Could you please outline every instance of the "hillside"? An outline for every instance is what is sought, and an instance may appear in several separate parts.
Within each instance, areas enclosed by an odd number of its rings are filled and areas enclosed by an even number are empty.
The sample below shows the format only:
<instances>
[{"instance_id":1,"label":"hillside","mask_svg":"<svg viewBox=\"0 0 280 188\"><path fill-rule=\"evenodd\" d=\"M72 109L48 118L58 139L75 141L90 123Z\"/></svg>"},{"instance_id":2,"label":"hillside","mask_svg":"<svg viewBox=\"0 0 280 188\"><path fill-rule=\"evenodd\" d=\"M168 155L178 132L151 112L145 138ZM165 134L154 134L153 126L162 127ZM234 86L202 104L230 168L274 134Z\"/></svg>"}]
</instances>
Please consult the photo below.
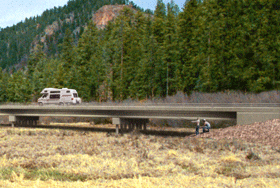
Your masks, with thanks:
<instances>
[{"instance_id":1,"label":"hillside","mask_svg":"<svg viewBox=\"0 0 280 188\"><path fill-rule=\"evenodd\" d=\"M65 32L68 28L75 36L75 40L76 44L82 34L85 27L92 18L100 29L102 23L103 27L107 24L107 22L118 16L124 5L128 1L122 0L103 1L97 0L73 0L75 1L70 1L63 7L54 8L46 11L41 15L36 17L26 18L24 22L21 22L11 27L4 28L0 32L0 66L3 69L8 69L14 66L18 69L24 66L26 66L29 55L35 49L38 44L44 46L44 51L48 56L57 55L59 54L59 44L61 44L65 35ZM141 8L135 6L133 7L139 9ZM132 3L129 7L133 8ZM105 6L111 4L114 6Z\"/></svg>"}]
</instances>

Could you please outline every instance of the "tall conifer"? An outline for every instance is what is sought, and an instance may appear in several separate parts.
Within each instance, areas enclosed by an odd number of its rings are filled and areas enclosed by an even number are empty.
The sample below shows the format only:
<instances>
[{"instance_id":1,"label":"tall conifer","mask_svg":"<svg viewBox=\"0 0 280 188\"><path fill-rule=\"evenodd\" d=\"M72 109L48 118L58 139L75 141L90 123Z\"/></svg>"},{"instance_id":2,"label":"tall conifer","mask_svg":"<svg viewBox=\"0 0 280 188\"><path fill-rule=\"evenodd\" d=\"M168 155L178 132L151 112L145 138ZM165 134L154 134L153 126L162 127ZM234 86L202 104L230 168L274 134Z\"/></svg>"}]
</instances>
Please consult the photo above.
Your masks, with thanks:
<instances>
[{"instance_id":1,"label":"tall conifer","mask_svg":"<svg viewBox=\"0 0 280 188\"><path fill-rule=\"evenodd\" d=\"M201 52L199 52L199 47L198 42L202 34L197 32L197 28L198 28L200 23L198 23L199 11L197 0L190 0L185 3L183 10L179 15L179 41L180 51L178 69L182 71L177 70L176 74L178 78L178 90L188 93L194 90L196 85L198 81L199 65L199 61L194 57Z\"/></svg>"},{"instance_id":2,"label":"tall conifer","mask_svg":"<svg viewBox=\"0 0 280 188\"><path fill-rule=\"evenodd\" d=\"M164 50L163 56L164 58L166 69L166 96L170 95L174 95L177 91L178 89L177 81L178 83L178 77L176 77L176 70L177 72L179 68L178 65L177 67L179 58L178 57L179 53L178 38L178 6L176 5L175 4L173 0L171 1L172 2L167 4L167 15L165 31Z\"/></svg>"},{"instance_id":3,"label":"tall conifer","mask_svg":"<svg viewBox=\"0 0 280 188\"><path fill-rule=\"evenodd\" d=\"M155 86L154 95L158 97L165 96L166 96L166 80L167 76L166 75L167 70L166 64L165 64L163 55L164 51L165 32L166 22L166 7L162 0L157 0L157 5L155 10L154 19L152 26L153 30L153 38L155 39L154 44L154 51L153 55L154 67L154 82Z\"/></svg>"}]
</instances>

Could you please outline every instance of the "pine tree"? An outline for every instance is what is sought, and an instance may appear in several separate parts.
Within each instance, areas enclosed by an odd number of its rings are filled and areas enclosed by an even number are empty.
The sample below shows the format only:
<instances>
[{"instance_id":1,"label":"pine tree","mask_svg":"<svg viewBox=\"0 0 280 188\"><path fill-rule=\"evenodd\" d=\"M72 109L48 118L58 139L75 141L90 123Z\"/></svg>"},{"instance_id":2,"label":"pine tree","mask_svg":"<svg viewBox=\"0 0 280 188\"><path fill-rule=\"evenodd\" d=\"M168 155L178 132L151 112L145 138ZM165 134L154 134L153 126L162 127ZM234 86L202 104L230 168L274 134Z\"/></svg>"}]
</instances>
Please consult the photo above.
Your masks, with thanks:
<instances>
[{"instance_id":1,"label":"pine tree","mask_svg":"<svg viewBox=\"0 0 280 188\"><path fill-rule=\"evenodd\" d=\"M102 57L104 64L103 63L104 71L104 75L102 76L103 82L99 87L98 91L100 95L101 96L100 101L114 101L116 95L114 83L115 71L116 52L119 52L119 47L118 49L116 48L117 44L119 44L114 37L114 24L110 21L106 28L105 33L103 37L103 42L104 46L102 48ZM116 58L119 59L121 58Z\"/></svg>"},{"instance_id":2,"label":"pine tree","mask_svg":"<svg viewBox=\"0 0 280 188\"><path fill-rule=\"evenodd\" d=\"M157 97L165 96L166 94L166 86L167 74L166 76L167 68L163 58L164 48L165 33L166 21L166 7L162 0L158 0L155 12L152 28L153 33L152 33L154 40L155 38L154 45L154 51L153 55L154 67L154 82L155 86L154 95Z\"/></svg>"},{"instance_id":3,"label":"pine tree","mask_svg":"<svg viewBox=\"0 0 280 188\"><path fill-rule=\"evenodd\" d=\"M41 81L39 79L40 75L44 72L44 69L42 69L42 64L45 64L42 62L45 62L47 58L45 53L43 52L42 47L41 45L37 45L35 49L31 54L28 60L27 69L27 74L28 82L26 82L30 85L26 86L33 91L32 96L30 96L32 99L32 101L35 101L39 95L39 89L41 89L42 88L38 86L41 85Z\"/></svg>"},{"instance_id":4,"label":"pine tree","mask_svg":"<svg viewBox=\"0 0 280 188\"><path fill-rule=\"evenodd\" d=\"M198 19L200 12L199 6L196 0L185 1L187 2L184 4L183 12L179 13L179 39L180 53L179 58L180 58L176 74L178 82L178 90L186 93L190 93L196 88L198 80L199 72L199 67L200 61L196 57L201 54L201 50L198 42L201 37L202 33L198 32L197 30L200 24Z\"/></svg>"},{"instance_id":5,"label":"pine tree","mask_svg":"<svg viewBox=\"0 0 280 188\"><path fill-rule=\"evenodd\" d=\"M126 73L130 76L129 98L136 99L140 99L147 98L148 94L151 89L149 82L150 78L149 71L149 66L148 66L150 55L149 45L150 41L149 40L150 34L150 29L148 25L150 22L150 18L146 18L142 12L137 12L135 15L134 25L132 26L132 30L130 39L131 41L130 43L131 45L129 53L130 59L129 57L130 71Z\"/></svg>"},{"instance_id":6,"label":"pine tree","mask_svg":"<svg viewBox=\"0 0 280 188\"><path fill-rule=\"evenodd\" d=\"M277 59L279 59L279 55L277 55L277 49L279 49L279 40L275 40L275 36L278 36L280 30L278 26L279 24L279 20L277 16L279 16L280 10L279 11L280 3L274 0L272 1L255 1L252 7L254 11L252 11L250 19L254 27L251 27L251 32L250 37L252 37L252 45L254 56L253 56L255 64L256 75L250 84L250 90L255 92L259 92L263 91L270 90L275 87L276 76L280 66L277 67Z\"/></svg>"},{"instance_id":7,"label":"pine tree","mask_svg":"<svg viewBox=\"0 0 280 188\"><path fill-rule=\"evenodd\" d=\"M222 90L222 88L227 89L228 87L228 81L226 76L227 69L227 65L229 61L228 56L228 50L229 44L226 36L229 36L230 30L227 25L227 16L229 9L227 12L228 5L228 1L218 0L216 1L210 1L205 4L206 11L202 13L207 19L201 20L201 24L199 28L199 32L202 33L201 41L200 45L204 52L200 55L203 59L200 58L201 63L201 67L200 71L199 76L200 83L198 88L202 91L209 92L216 92Z\"/></svg>"},{"instance_id":8,"label":"pine tree","mask_svg":"<svg viewBox=\"0 0 280 188\"><path fill-rule=\"evenodd\" d=\"M9 77L8 73L3 71L1 67L0 70L0 102L7 102L8 97L8 93L7 91L8 87L7 85L9 78Z\"/></svg>"},{"instance_id":9,"label":"pine tree","mask_svg":"<svg viewBox=\"0 0 280 188\"><path fill-rule=\"evenodd\" d=\"M179 53L178 38L178 6L176 5L175 4L173 0L170 2L172 3L168 3L167 8L167 18L165 30L164 51L164 61L166 65L166 96L176 94L176 92L178 88L177 81L178 83L178 77L176 76L176 72L179 71L178 64L179 59L178 57Z\"/></svg>"},{"instance_id":10,"label":"pine tree","mask_svg":"<svg viewBox=\"0 0 280 188\"><path fill-rule=\"evenodd\" d=\"M85 99L83 100L90 100L95 94L99 83L96 83L95 79L96 75L94 74L96 70L93 70L93 62L97 56L99 49L98 45L100 45L99 42L98 31L96 27L93 22L90 22L86 30L83 34L79 41L77 49L78 57L76 65L77 67L77 71L78 77L75 81L80 84L77 84L77 89L81 90L80 91L80 95Z\"/></svg>"},{"instance_id":11,"label":"pine tree","mask_svg":"<svg viewBox=\"0 0 280 188\"><path fill-rule=\"evenodd\" d=\"M35 68L37 65L40 60L41 62L41 60L46 58L45 52L44 54L42 47L43 48L41 45L37 45L34 50L31 54L28 60L27 65L29 78L31 78Z\"/></svg>"},{"instance_id":12,"label":"pine tree","mask_svg":"<svg viewBox=\"0 0 280 188\"><path fill-rule=\"evenodd\" d=\"M153 29L153 33L158 44L159 43L161 46L164 42L164 32L166 16L166 7L162 0L157 0L157 3L154 15Z\"/></svg>"},{"instance_id":13,"label":"pine tree","mask_svg":"<svg viewBox=\"0 0 280 188\"><path fill-rule=\"evenodd\" d=\"M134 65L138 64L134 60L134 56L137 57L138 56L135 49L136 45L134 41L136 36L135 31L131 28L133 28L133 19L134 15L132 11L128 8L124 8L115 22L107 26L106 41L107 48L106 52L107 60L106 67L108 67L107 74L109 83L106 85L109 85L112 100L122 100L126 98L130 95L130 85L133 78L135 71Z\"/></svg>"},{"instance_id":14,"label":"pine tree","mask_svg":"<svg viewBox=\"0 0 280 188\"><path fill-rule=\"evenodd\" d=\"M72 33L69 28L67 28L65 34L63 41L64 42L60 45L62 49L61 52L61 58L64 62L64 67L66 72L69 71L75 60L75 55L74 42Z\"/></svg>"},{"instance_id":15,"label":"pine tree","mask_svg":"<svg viewBox=\"0 0 280 188\"><path fill-rule=\"evenodd\" d=\"M7 102L17 102L21 103L26 102L30 102L31 98L31 93L32 89L28 86L30 86L29 80L28 80L26 75L20 70L11 75L11 76L8 81L7 88L7 94L8 92L7 98Z\"/></svg>"}]
</instances>

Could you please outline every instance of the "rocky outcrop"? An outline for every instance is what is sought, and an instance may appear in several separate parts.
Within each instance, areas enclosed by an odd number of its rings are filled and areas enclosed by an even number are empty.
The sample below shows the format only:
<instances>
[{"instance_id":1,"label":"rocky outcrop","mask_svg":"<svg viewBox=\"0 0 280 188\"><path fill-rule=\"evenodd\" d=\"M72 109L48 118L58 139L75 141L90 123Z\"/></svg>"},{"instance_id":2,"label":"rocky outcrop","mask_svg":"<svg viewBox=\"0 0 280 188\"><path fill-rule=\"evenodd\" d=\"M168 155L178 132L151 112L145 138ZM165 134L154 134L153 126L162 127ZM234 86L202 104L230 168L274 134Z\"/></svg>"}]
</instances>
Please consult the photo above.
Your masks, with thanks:
<instances>
[{"instance_id":1,"label":"rocky outcrop","mask_svg":"<svg viewBox=\"0 0 280 188\"><path fill-rule=\"evenodd\" d=\"M120 15L120 13L124 8L125 7L132 9L133 11L137 11L131 7L133 6L123 5L106 5L99 9L93 16L93 20L96 25L99 29L104 29L106 25L107 25L109 21L113 21L112 20Z\"/></svg>"}]
</instances>

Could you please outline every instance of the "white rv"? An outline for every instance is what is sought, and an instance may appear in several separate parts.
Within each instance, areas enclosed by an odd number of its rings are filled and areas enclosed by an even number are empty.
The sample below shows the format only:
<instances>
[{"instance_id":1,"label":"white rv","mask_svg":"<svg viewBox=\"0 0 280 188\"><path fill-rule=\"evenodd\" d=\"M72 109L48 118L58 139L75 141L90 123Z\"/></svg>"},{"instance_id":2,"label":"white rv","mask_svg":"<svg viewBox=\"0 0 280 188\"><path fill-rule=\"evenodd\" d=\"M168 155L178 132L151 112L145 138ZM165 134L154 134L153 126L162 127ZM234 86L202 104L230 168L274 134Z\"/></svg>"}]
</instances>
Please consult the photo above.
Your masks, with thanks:
<instances>
[{"instance_id":1,"label":"white rv","mask_svg":"<svg viewBox=\"0 0 280 188\"><path fill-rule=\"evenodd\" d=\"M42 105L49 104L57 104L62 105L67 104L81 104L81 98L78 97L78 94L76 90L72 89L64 88L60 89L52 88L46 88L41 92L42 96L38 99L38 104L42 106Z\"/></svg>"}]
</instances>

